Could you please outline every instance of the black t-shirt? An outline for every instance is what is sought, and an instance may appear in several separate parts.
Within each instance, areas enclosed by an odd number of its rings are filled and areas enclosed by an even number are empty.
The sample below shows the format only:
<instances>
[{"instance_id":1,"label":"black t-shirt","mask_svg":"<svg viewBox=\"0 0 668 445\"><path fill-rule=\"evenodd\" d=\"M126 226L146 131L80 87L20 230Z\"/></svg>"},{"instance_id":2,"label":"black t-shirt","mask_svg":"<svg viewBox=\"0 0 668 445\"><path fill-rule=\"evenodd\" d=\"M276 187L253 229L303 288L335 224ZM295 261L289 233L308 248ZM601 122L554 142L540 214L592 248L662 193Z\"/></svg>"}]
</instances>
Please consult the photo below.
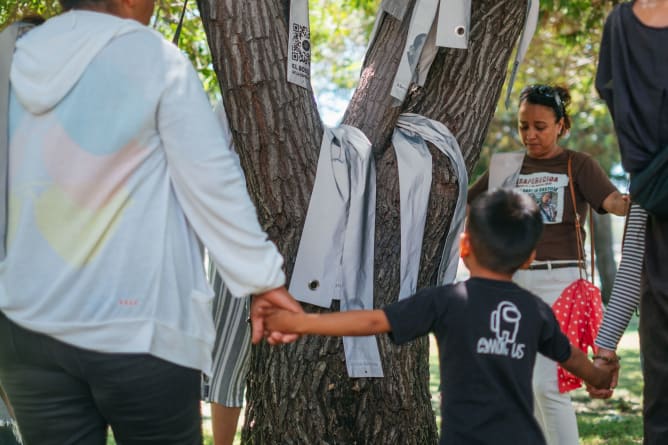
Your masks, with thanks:
<instances>
[{"instance_id":1,"label":"black t-shirt","mask_svg":"<svg viewBox=\"0 0 668 445\"><path fill-rule=\"evenodd\" d=\"M603 31L596 80L596 87L601 97L607 103L614 121L619 143L623 167L627 172L634 173L642 171L657 154L661 150L668 148L668 44L668 27L653 27L643 24L633 12L633 1L616 6L607 19Z\"/></svg>"},{"instance_id":2,"label":"black t-shirt","mask_svg":"<svg viewBox=\"0 0 668 445\"><path fill-rule=\"evenodd\" d=\"M532 374L537 351L558 362L564 362L570 355L570 343L562 333L550 307L532 294L511 282L473 278L467 281L451 285L426 289L409 298L388 306L384 310L391 326L391 338L398 345L433 332L438 340L442 397L442 423L440 444L457 445L495 444L530 445L545 444L544 439L533 414Z\"/></svg>"}]
</instances>

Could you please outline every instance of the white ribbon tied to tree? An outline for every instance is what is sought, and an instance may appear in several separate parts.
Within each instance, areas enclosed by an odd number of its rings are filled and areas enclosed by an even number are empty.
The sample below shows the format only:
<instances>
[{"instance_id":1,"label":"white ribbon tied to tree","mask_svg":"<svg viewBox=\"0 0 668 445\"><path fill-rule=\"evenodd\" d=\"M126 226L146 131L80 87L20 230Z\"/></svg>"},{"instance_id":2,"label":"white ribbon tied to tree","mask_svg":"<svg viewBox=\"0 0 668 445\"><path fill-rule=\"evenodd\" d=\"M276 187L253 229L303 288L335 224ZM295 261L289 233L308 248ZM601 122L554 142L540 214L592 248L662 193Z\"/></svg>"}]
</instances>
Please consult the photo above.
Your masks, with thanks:
<instances>
[{"instance_id":1,"label":"white ribbon tied to tree","mask_svg":"<svg viewBox=\"0 0 668 445\"><path fill-rule=\"evenodd\" d=\"M330 309L333 300L340 300L340 311L373 309L374 251L376 194L376 176L370 142L360 130L350 126L342 125L335 128L325 128L322 141L315 180L301 237L289 289L297 300ZM372 336L343 338L347 369L349 377L384 377L376 338Z\"/></svg>"},{"instance_id":2,"label":"white ribbon tied to tree","mask_svg":"<svg viewBox=\"0 0 668 445\"><path fill-rule=\"evenodd\" d=\"M359 129L343 125L336 128L326 128L322 140L316 175L289 288L291 293L300 301L330 309L333 300L339 300L341 311L373 308L376 177L370 142ZM407 298L416 291L422 244L431 187L432 158L427 146L428 141L449 158L458 180L459 190L455 211L445 243L438 274L438 284L451 283L455 279L458 262L458 239L463 227L465 214L468 177L463 157L456 139L443 124L415 114L403 114L399 117L393 137L399 172L401 219L400 288L398 299ZM383 377L383 369L375 336L361 337L344 337L343 342L349 377Z\"/></svg>"},{"instance_id":3,"label":"white ribbon tied to tree","mask_svg":"<svg viewBox=\"0 0 668 445\"><path fill-rule=\"evenodd\" d=\"M411 16L407 37L399 66L396 73L391 92L391 96L395 98L397 107L404 100L411 84L424 85L426 78L439 47L464 49L468 48L471 23L471 0L417 0ZM519 66L524 58L537 26L539 7L539 0L528 0L524 26L516 54L507 91L506 106L508 106L508 101ZM386 16L390 15L399 20L404 20L408 2L404 0L384 0L381 4L370 38L369 49L373 44L377 33Z\"/></svg>"},{"instance_id":4,"label":"white ribbon tied to tree","mask_svg":"<svg viewBox=\"0 0 668 445\"><path fill-rule=\"evenodd\" d=\"M458 196L450 226L443 249L436 282L440 285L452 283L456 277L459 260L459 237L464 228L466 209L468 174L464 158L456 138L444 124L416 114L405 113L399 116L393 140L396 151L418 150L423 153L426 148L426 142L431 143L449 159L457 177L458 187ZM417 273L420 256L420 251L406 249L406 255L403 246L404 242L422 244L422 234L419 240L411 239L411 235L403 232L414 228L404 224L404 205L416 206L415 204L402 202L402 290L401 297L416 290L412 284L417 281ZM424 189L420 192L421 196L419 208L413 207L412 213L424 212L425 216L414 217L416 222L426 220L427 203ZM402 184L402 200L404 195L408 196L407 188ZM424 223L420 226L415 222L415 230L424 230ZM400 181L402 169L399 165ZM415 197L418 193L413 193L411 198ZM401 159L398 153L397 158Z\"/></svg>"}]
</instances>

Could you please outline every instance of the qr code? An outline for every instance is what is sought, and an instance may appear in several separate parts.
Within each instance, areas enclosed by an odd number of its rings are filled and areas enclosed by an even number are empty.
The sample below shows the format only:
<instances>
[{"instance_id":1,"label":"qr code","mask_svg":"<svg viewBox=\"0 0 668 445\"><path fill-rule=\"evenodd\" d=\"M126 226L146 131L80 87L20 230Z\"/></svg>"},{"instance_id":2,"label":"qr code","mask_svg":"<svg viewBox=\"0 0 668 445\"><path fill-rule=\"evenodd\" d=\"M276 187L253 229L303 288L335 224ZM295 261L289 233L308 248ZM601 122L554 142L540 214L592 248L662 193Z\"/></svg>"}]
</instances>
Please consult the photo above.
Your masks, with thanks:
<instances>
[{"instance_id":1,"label":"qr code","mask_svg":"<svg viewBox=\"0 0 668 445\"><path fill-rule=\"evenodd\" d=\"M304 26L293 22L291 48L291 60L306 65L310 65L310 31L308 26Z\"/></svg>"}]
</instances>

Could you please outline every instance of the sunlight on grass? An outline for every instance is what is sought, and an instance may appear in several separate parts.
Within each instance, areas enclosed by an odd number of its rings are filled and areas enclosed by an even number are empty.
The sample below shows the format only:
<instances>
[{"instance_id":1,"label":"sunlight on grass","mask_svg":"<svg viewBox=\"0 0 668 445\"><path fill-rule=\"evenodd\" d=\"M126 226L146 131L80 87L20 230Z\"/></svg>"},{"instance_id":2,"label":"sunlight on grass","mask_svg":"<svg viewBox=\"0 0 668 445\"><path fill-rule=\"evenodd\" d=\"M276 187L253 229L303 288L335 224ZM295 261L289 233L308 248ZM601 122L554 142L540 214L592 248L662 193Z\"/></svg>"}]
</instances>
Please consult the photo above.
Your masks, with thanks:
<instances>
[{"instance_id":1,"label":"sunlight on grass","mask_svg":"<svg viewBox=\"0 0 668 445\"><path fill-rule=\"evenodd\" d=\"M584 389L574 391L573 398L578 418L578 423L582 444L589 445L596 445L603 444L618 445L642 443L642 376L640 368L640 358L638 350L623 349L618 351L622 361L622 367L618 387L610 400L591 400Z\"/></svg>"},{"instance_id":2,"label":"sunlight on grass","mask_svg":"<svg viewBox=\"0 0 668 445\"><path fill-rule=\"evenodd\" d=\"M640 356L637 345L637 317L634 318L621 344L622 349L617 352L621 358L622 369L618 386L613 397L609 400L591 400L584 389L573 391L572 396L577 415L580 434L580 445L629 445L642 443L642 376L640 366ZM430 335L430 382L431 402L438 427L440 431L440 404L441 400L439 388L440 380L437 345L434 337ZM209 408L203 403L203 423L204 445L212 445ZM241 445L240 430L235 439L234 445ZM116 445L110 434L106 445ZM240 427L244 420L240 419Z\"/></svg>"}]
</instances>

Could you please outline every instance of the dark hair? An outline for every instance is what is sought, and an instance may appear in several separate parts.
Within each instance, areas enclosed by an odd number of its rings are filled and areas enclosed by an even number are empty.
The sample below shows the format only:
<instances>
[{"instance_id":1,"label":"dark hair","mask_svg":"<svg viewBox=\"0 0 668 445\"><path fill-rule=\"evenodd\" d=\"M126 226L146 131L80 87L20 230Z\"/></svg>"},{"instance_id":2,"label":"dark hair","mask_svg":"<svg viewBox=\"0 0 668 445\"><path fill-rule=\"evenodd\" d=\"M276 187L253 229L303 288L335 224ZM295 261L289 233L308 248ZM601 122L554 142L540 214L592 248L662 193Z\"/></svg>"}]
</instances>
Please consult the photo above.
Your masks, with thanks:
<instances>
[{"instance_id":1,"label":"dark hair","mask_svg":"<svg viewBox=\"0 0 668 445\"><path fill-rule=\"evenodd\" d=\"M479 264L484 267L495 272L512 274L529 258L542 234L543 224L540 212L534 200L527 194L511 189L498 189L483 194L474 200L470 206L467 224L467 229L472 249Z\"/></svg>"},{"instance_id":2,"label":"dark hair","mask_svg":"<svg viewBox=\"0 0 668 445\"><path fill-rule=\"evenodd\" d=\"M519 103L521 104L526 101L528 104L541 105L551 108L555 114L556 120L564 118L564 127L560 136L571 128L571 120L569 115L567 109L571 102L571 98L570 94L566 88L561 86L554 86L538 84L526 86L520 93Z\"/></svg>"},{"instance_id":3,"label":"dark hair","mask_svg":"<svg viewBox=\"0 0 668 445\"><path fill-rule=\"evenodd\" d=\"M63 10L64 11L90 6L98 4L104 4L108 2L108 0L59 0L59 4L60 3Z\"/></svg>"}]
</instances>

